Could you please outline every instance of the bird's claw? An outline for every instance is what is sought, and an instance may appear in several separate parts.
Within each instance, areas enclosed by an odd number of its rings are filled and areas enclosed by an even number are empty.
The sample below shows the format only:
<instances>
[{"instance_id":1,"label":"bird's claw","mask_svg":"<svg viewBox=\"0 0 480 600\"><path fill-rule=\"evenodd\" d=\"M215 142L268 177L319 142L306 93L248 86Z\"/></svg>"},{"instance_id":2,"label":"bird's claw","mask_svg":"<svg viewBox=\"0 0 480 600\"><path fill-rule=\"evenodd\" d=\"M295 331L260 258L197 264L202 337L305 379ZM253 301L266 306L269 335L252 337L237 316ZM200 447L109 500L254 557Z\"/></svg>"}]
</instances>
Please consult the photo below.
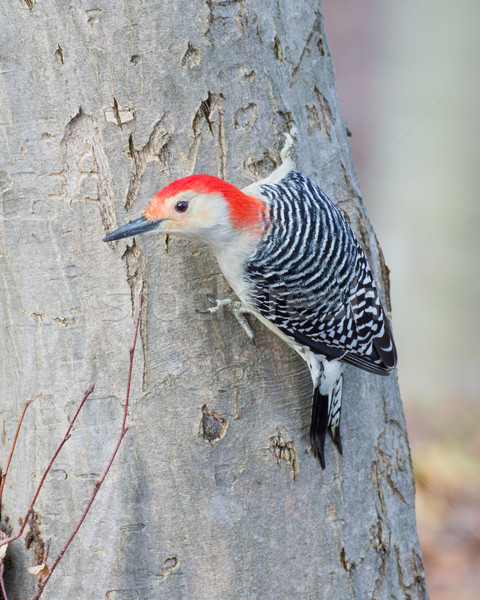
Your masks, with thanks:
<instances>
[{"instance_id":1,"label":"bird's claw","mask_svg":"<svg viewBox=\"0 0 480 600\"><path fill-rule=\"evenodd\" d=\"M222 300L214 299L211 295L207 295L208 301L215 305L211 307L203 309L196 309L196 312L202 314L213 314L223 307L230 310L246 333L253 345L255 345L255 338L252 330L245 316L244 315L251 312L250 310L243 305L240 301L232 300L227 298Z\"/></svg>"},{"instance_id":2,"label":"bird's claw","mask_svg":"<svg viewBox=\"0 0 480 600\"><path fill-rule=\"evenodd\" d=\"M212 297L212 296L207 294L207 298L213 305L214 303L214 307L203 309L195 309L197 313L202 314L211 314L218 311L217 310L221 307L220 306L217 300Z\"/></svg>"}]
</instances>

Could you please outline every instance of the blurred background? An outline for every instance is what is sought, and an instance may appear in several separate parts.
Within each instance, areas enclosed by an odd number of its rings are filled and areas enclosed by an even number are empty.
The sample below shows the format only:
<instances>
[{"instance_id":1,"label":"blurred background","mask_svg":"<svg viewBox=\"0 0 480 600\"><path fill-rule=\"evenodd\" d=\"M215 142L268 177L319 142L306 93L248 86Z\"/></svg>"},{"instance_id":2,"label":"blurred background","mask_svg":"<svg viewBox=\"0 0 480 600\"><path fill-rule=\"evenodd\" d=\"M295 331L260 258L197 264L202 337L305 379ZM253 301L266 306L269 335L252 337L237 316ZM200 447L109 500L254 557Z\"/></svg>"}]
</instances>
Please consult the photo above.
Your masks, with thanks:
<instances>
[{"instance_id":1,"label":"blurred background","mask_svg":"<svg viewBox=\"0 0 480 600\"><path fill-rule=\"evenodd\" d=\"M480 346L480 6L479 0L459 0L455 3L438 0L387 2L380 0L322 0L326 28L334 62L341 107L352 136L351 147L363 197L391 272L393 323L399 354L399 379L406 415L417 486L417 516L430 600L477 600L480 596Z\"/></svg>"}]
</instances>

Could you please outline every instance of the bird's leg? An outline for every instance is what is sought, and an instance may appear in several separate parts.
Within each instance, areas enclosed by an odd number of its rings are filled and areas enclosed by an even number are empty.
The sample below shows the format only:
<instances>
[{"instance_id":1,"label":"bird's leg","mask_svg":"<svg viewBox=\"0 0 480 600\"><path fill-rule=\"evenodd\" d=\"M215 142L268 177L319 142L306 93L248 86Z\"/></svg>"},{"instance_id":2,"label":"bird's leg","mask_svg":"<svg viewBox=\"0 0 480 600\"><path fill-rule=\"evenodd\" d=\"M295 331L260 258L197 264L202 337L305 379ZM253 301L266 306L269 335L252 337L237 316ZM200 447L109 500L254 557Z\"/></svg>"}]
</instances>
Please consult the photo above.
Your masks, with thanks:
<instances>
[{"instance_id":1,"label":"bird's leg","mask_svg":"<svg viewBox=\"0 0 480 600\"><path fill-rule=\"evenodd\" d=\"M252 343L255 344L255 338L252 330L244 314L253 314L252 311L247 308L239 300L224 299L218 300L207 294L207 298L214 306L204 309L196 309L196 312L202 314L214 314L222 307L230 311L234 315L238 322L244 330Z\"/></svg>"}]
</instances>

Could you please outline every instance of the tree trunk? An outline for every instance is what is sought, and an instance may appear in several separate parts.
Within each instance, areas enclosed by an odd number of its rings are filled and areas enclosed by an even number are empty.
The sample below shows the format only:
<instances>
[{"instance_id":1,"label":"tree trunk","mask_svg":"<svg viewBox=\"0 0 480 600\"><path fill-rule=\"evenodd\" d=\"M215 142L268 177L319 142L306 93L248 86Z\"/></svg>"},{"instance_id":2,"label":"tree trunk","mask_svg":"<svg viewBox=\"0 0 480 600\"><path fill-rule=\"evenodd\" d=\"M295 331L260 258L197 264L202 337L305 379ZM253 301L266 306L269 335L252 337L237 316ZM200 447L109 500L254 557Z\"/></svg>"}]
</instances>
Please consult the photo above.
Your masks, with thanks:
<instances>
[{"instance_id":1,"label":"tree trunk","mask_svg":"<svg viewBox=\"0 0 480 600\"><path fill-rule=\"evenodd\" d=\"M120 430L131 341L140 290L147 294L135 364L128 430L119 455L82 528L47 586L47 598L168 599L309 599L426 598L414 513L414 486L403 412L395 376L383 378L345 367L342 456L327 442L325 472L308 450L312 384L306 367L295 353L259 323L253 322L257 343L254 347L229 313L205 319L194 310L207 304L206 295L231 295L208 248L155 235L109 245L101 242L105 233L142 213L153 195L171 180L196 172L216 174L241 187L269 173L276 166L289 124L294 121L299 131L296 158L299 170L313 178L348 215L388 301L388 272L360 196L334 85L334 74L319 3L315 0L243 1L187 0L79 2L8 0L1 6L1 174L1 403L4 421L1 454L4 463L23 400L43 391L28 411L7 480L2 519L15 532L49 459L62 438L85 387L94 380L96 389L40 492L26 550L22 539L9 545L6 577L10 598L28 599L36 581L26 571L51 535L53 559L70 534L112 452Z\"/></svg>"}]
</instances>

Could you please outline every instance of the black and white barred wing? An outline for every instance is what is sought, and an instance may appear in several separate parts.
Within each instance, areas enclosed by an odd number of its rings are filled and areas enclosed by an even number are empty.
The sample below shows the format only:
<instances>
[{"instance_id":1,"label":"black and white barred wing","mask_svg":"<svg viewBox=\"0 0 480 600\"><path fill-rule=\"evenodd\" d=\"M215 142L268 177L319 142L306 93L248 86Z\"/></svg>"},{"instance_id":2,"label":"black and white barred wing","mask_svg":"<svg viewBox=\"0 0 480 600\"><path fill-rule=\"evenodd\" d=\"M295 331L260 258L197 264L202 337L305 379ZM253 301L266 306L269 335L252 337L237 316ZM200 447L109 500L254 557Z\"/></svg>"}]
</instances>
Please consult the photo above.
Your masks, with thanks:
<instances>
[{"instance_id":1,"label":"black and white barred wing","mask_svg":"<svg viewBox=\"0 0 480 600\"><path fill-rule=\"evenodd\" d=\"M348 302L351 313L351 320L357 342L352 350L348 350L342 360L363 369L374 373L387 375L396 365L397 359L396 350L390 326L382 306L378 291L376 287L366 257L359 246L358 248L361 273L356 285L349 295Z\"/></svg>"},{"instance_id":2,"label":"black and white barred wing","mask_svg":"<svg viewBox=\"0 0 480 600\"><path fill-rule=\"evenodd\" d=\"M271 207L271 231L249 262L247 267L250 283L250 302L261 314L294 340L329 358L337 358L370 372L386 374L396 365L396 355L392 335L366 258L344 217L323 192L305 176L291 171L279 184L262 186L263 193L268 197Z\"/></svg>"}]
</instances>

